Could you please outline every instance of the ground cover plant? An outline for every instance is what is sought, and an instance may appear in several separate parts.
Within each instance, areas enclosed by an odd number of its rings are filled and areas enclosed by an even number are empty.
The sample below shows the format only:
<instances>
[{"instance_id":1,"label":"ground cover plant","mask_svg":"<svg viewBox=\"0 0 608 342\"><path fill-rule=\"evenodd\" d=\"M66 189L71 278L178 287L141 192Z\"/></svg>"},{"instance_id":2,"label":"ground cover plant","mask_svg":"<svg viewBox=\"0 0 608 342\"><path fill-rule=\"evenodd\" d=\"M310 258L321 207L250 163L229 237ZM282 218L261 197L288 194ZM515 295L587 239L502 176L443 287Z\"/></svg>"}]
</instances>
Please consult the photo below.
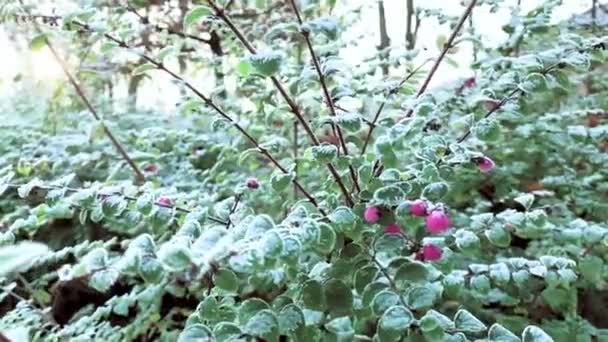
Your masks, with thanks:
<instances>
[{"instance_id":1,"label":"ground cover plant","mask_svg":"<svg viewBox=\"0 0 608 342\"><path fill-rule=\"evenodd\" d=\"M550 17L562 1L546 0L528 12L517 4L510 6L511 22L502 28L509 38L499 46L486 46L471 18L480 7L494 12L507 5L497 0L462 1L461 16L452 17L408 0L406 50L389 41L380 19L381 41L377 55L358 66L347 64L338 52L364 38L344 35L345 29L361 20L359 8L339 13L340 0L280 1L104 1L75 1L53 9L38 2L1 0L0 14L4 27L34 51L46 51L63 73L48 99L37 100L22 76L10 82L22 91L2 104L0 135L0 341L607 341L608 165L608 82L606 72L605 6L595 0L577 20L553 22ZM141 109L140 86L162 81L178 86L180 96L172 110ZM459 64L457 50L472 45L474 75L450 84L429 87L443 64ZM418 27L432 20L450 24L451 34L438 36L435 57L420 61ZM125 89L129 95L123 103L114 96ZM384 13L383 1L377 2L381 20Z\"/></svg>"}]
</instances>

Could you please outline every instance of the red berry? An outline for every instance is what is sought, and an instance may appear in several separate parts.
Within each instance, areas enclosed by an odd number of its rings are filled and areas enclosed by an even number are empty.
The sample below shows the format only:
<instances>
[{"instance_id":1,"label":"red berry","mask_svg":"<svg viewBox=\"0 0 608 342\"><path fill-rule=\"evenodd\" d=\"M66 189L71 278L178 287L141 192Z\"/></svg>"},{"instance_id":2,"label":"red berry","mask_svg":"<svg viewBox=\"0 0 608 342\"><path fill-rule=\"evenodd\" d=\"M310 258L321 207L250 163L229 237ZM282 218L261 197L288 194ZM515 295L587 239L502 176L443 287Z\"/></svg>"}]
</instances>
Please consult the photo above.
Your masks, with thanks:
<instances>
[{"instance_id":1,"label":"red berry","mask_svg":"<svg viewBox=\"0 0 608 342\"><path fill-rule=\"evenodd\" d=\"M158 204L162 206L168 207L172 207L173 206L173 202L169 197L165 196L160 196L157 201Z\"/></svg>"},{"instance_id":2,"label":"red berry","mask_svg":"<svg viewBox=\"0 0 608 342\"><path fill-rule=\"evenodd\" d=\"M410 211L413 216L417 216L419 217L426 216L427 214L427 208L426 204L423 200L419 199L412 202L411 201L410 207Z\"/></svg>"},{"instance_id":3,"label":"red berry","mask_svg":"<svg viewBox=\"0 0 608 342\"><path fill-rule=\"evenodd\" d=\"M451 224L449 217L443 210L437 210L430 213L426 218L426 226L428 231L433 234L439 234L444 232L448 230Z\"/></svg>"},{"instance_id":4,"label":"red berry","mask_svg":"<svg viewBox=\"0 0 608 342\"><path fill-rule=\"evenodd\" d=\"M246 186L250 189L258 189L260 185L257 179L253 177L249 177L246 181Z\"/></svg>"},{"instance_id":5,"label":"red berry","mask_svg":"<svg viewBox=\"0 0 608 342\"><path fill-rule=\"evenodd\" d=\"M494 100L488 100L484 102L484 106L487 111L492 111L496 109L498 106L499 104L500 103Z\"/></svg>"},{"instance_id":6,"label":"red berry","mask_svg":"<svg viewBox=\"0 0 608 342\"><path fill-rule=\"evenodd\" d=\"M150 173L156 173L158 169L158 167L154 164L149 164L144 167L144 171Z\"/></svg>"},{"instance_id":7,"label":"red berry","mask_svg":"<svg viewBox=\"0 0 608 342\"><path fill-rule=\"evenodd\" d=\"M401 233L401 229L399 225L395 223L390 223L385 229L385 233L393 235L394 234L399 234Z\"/></svg>"},{"instance_id":8,"label":"red berry","mask_svg":"<svg viewBox=\"0 0 608 342\"><path fill-rule=\"evenodd\" d=\"M442 248L438 246L433 244L427 244L423 246L422 251L422 260L425 261L436 261L441 259L443 253Z\"/></svg>"},{"instance_id":9,"label":"red berry","mask_svg":"<svg viewBox=\"0 0 608 342\"><path fill-rule=\"evenodd\" d=\"M480 171L485 173L490 172L493 168L494 170L495 165L494 161L488 157L485 156L479 159L478 160L478 166L480 170Z\"/></svg>"},{"instance_id":10,"label":"red berry","mask_svg":"<svg viewBox=\"0 0 608 342\"><path fill-rule=\"evenodd\" d=\"M475 87L476 81L475 77L472 77L465 80L463 86L468 89Z\"/></svg>"},{"instance_id":11,"label":"red berry","mask_svg":"<svg viewBox=\"0 0 608 342\"><path fill-rule=\"evenodd\" d=\"M370 207L365 210L364 214L364 218L365 222L370 223L372 224L377 222L381 217L382 215L381 210L377 207Z\"/></svg>"}]
</instances>

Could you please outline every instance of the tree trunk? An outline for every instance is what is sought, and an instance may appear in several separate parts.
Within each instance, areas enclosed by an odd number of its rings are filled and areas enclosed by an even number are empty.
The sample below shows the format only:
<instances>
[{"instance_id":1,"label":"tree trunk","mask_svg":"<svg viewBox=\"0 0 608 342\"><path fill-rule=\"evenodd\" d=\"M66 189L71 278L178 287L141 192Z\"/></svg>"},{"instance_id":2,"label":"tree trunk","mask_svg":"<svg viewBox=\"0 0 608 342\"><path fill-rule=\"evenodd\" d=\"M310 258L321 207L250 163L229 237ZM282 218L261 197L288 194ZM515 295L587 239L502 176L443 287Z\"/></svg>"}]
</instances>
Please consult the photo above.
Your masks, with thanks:
<instances>
[{"instance_id":1,"label":"tree trunk","mask_svg":"<svg viewBox=\"0 0 608 342\"><path fill-rule=\"evenodd\" d=\"M383 63L382 66L382 72L384 76L387 76L389 72L388 57L388 53L387 49L390 45L390 38L387 32L386 18L385 13L384 4L382 0L378 1L379 20L380 44L378 47L381 56L380 56Z\"/></svg>"}]
</instances>

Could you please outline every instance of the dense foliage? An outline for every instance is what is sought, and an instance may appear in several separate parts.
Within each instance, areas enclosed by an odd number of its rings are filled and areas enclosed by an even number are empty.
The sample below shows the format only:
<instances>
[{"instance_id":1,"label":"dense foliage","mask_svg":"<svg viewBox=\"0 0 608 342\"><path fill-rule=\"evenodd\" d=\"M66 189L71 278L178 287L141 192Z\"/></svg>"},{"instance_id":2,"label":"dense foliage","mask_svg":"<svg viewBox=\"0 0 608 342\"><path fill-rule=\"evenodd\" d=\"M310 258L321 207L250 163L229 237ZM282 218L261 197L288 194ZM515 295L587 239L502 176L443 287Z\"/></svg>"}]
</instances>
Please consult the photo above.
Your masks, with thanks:
<instances>
[{"instance_id":1,"label":"dense foliage","mask_svg":"<svg viewBox=\"0 0 608 342\"><path fill-rule=\"evenodd\" d=\"M45 105L32 109L33 96L17 78L14 86L24 88L1 118L22 117L0 128L0 340L30 341L251 341L608 341L607 307L608 217L608 79L605 72L607 40L600 27L573 21L554 23L549 20L559 1L547 1L528 13L513 7L508 40L498 48L486 47L472 27L462 28L477 7L499 9L501 0L465 1L460 19L421 9L415 16L452 23L453 35L438 38L437 58L420 62L415 50L381 51L374 59L353 67L339 58L338 51L355 43L341 35L345 27L358 23L358 11L331 17L340 1L79 1L69 8L48 12L36 2L2 0L0 16L17 37L29 37L30 49L49 49L68 75ZM137 110L137 86L167 76L180 87L182 97L172 113ZM458 62L453 55L461 43L475 46L474 77L427 90L438 65ZM113 85L127 81L130 96L127 107L113 100Z\"/></svg>"}]
</instances>

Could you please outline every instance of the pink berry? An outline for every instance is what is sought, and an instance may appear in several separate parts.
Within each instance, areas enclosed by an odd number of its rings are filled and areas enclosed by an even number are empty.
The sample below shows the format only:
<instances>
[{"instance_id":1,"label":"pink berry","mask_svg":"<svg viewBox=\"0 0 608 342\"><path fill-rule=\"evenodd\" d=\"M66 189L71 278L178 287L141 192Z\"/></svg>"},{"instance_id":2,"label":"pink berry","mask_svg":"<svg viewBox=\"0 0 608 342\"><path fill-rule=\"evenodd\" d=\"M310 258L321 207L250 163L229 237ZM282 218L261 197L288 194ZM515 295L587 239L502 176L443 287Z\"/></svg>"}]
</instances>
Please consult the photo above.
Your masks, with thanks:
<instances>
[{"instance_id":1,"label":"pink berry","mask_svg":"<svg viewBox=\"0 0 608 342\"><path fill-rule=\"evenodd\" d=\"M399 234L401 233L401 229L399 225L395 223L390 223L385 229L385 233L393 235L394 234Z\"/></svg>"},{"instance_id":2,"label":"pink berry","mask_svg":"<svg viewBox=\"0 0 608 342\"><path fill-rule=\"evenodd\" d=\"M422 260L427 261L436 261L441 259L443 253L441 247L438 246L433 244L427 244L423 246L422 251Z\"/></svg>"},{"instance_id":3,"label":"pink berry","mask_svg":"<svg viewBox=\"0 0 608 342\"><path fill-rule=\"evenodd\" d=\"M412 202L411 201L410 207L410 211L413 216L417 216L419 217L426 216L427 212L427 208L426 203L422 200L419 199Z\"/></svg>"},{"instance_id":4,"label":"pink berry","mask_svg":"<svg viewBox=\"0 0 608 342\"><path fill-rule=\"evenodd\" d=\"M484 156L478 160L478 166L480 170L480 171L485 173L490 172L493 168L494 170L495 165L494 161L488 157Z\"/></svg>"},{"instance_id":5,"label":"pink berry","mask_svg":"<svg viewBox=\"0 0 608 342\"><path fill-rule=\"evenodd\" d=\"M476 81L475 77L472 77L465 80L463 86L468 89L475 87Z\"/></svg>"},{"instance_id":6,"label":"pink berry","mask_svg":"<svg viewBox=\"0 0 608 342\"><path fill-rule=\"evenodd\" d=\"M246 181L246 186L250 189L258 189L260 185L257 179L253 177L249 177Z\"/></svg>"},{"instance_id":7,"label":"pink berry","mask_svg":"<svg viewBox=\"0 0 608 342\"><path fill-rule=\"evenodd\" d=\"M169 207L173 206L173 202L169 197L165 196L162 196L158 198L157 203L162 206Z\"/></svg>"},{"instance_id":8,"label":"pink berry","mask_svg":"<svg viewBox=\"0 0 608 342\"><path fill-rule=\"evenodd\" d=\"M144 171L150 173L156 173L158 171L158 167L154 164L149 164L144 167Z\"/></svg>"},{"instance_id":9,"label":"pink berry","mask_svg":"<svg viewBox=\"0 0 608 342\"><path fill-rule=\"evenodd\" d=\"M443 210L437 210L430 213L426 218L426 226L428 231L433 234L439 234L444 232L448 230L451 224L449 217Z\"/></svg>"},{"instance_id":10,"label":"pink berry","mask_svg":"<svg viewBox=\"0 0 608 342\"><path fill-rule=\"evenodd\" d=\"M365 210L364 214L364 218L365 222L372 224L377 222L381 217L382 215L381 210L377 207L370 207Z\"/></svg>"},{"instance_id":11,"label":"pink berry","mask_svg":"<svg viewBox=\"0 0 608 342\"><path fill-rule=\"evenodd\" d=\"M499 105L499 102L498 102L494 100L488 100L484 102L484 106L487 111L492 111L496 109Z\"/></svg>"}]
</instances>

